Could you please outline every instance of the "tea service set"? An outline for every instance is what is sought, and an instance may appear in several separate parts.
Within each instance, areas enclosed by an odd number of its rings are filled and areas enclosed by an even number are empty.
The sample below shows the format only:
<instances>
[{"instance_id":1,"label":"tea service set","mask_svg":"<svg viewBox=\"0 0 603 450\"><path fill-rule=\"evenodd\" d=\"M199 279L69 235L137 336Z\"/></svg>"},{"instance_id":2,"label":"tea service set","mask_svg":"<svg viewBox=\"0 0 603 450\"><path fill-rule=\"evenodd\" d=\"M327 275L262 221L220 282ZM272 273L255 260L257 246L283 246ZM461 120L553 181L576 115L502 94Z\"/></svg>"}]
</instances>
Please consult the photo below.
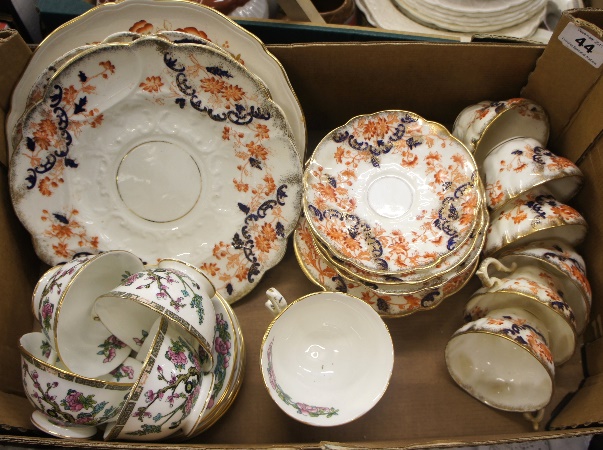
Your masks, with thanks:
<instances>
[{"instance_id":1,"label":"tea service set","mask_svg":"<svg viewBox=\"0 0 603 450\"><path fill-rule=\"evenodd\" d=\"M24 392L35 408L31 421L42 430L57 437L88 438L102 431L103 440L187 440L207 430L231 407L239 391L245 370L245 348L239 321L231 306L252 290L266 272L282 259L290 234L299 268L322 290L288 303L276 289L269 289L267 307L275 316L260 345L260 368L268 394L285 414L308 425L333 426L353 421L371 409L385 393L393 371L394 352L386 320L432 309L465 286L476 272L484 286L471 296L463 313L468 323L454 334L445 349L446 364L453 380L474 397L497 409L533 413L550 402L556 366L569 360L589 319L591 294L582 257L575 251L588 229L582 216L567 203L582 185L582 173L573 163L545 149L549 122L543 109L526 98L470 105L459 114L452 130L409 111L389 110L358 116L324 136L302 168L306 145L305 120L284 70L259 41L213 9L186 2L135 0L100 6L52 34L39 48L16 88L7 124L10 147L10 189L15 212L31 235L38 257L50 266L33 291L32 308L41 328L20 338ZM194 18L206 25L203 31L186 26ZM171 29L155 28L169 13ZM364 393L350 400L350 389ZM361 359L364 371L353 370Z\"/></svg>"}]
</instances>

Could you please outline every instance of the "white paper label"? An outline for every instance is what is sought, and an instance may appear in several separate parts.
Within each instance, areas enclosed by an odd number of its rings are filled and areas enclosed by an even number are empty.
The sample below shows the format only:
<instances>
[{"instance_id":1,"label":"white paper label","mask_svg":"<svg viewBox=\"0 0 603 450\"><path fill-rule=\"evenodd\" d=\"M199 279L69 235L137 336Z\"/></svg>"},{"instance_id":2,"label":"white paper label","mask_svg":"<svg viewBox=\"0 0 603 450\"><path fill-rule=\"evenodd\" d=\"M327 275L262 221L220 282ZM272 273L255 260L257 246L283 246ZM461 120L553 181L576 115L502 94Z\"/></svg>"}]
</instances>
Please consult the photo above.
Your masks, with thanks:
<instances>
[{"instance_id":1,"label":"white paper label","mask_svg":"<svg viewBox=\"0 0 603 450\"><path fill-rule=\"evenodd\" d=\"M580 56L596 68L599 68L603 62L603 42L588 32L581 28L570 22L560 34L559 39L565 46Z\"/></svg>"}]
</instances>

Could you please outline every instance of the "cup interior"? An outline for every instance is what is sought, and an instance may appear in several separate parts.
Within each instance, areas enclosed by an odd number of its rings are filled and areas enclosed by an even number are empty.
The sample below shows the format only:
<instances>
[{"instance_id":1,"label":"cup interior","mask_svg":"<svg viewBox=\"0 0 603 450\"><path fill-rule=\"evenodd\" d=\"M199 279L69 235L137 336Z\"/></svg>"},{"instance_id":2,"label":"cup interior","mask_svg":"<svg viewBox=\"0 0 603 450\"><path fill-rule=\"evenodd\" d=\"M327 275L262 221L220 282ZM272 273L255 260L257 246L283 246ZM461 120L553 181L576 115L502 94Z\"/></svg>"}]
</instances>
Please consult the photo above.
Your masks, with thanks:
<instances>
[{"instance_id":1,"label":"cup interior","mask_svg":"<svg viewBox=\"0 0 603 450\"><path fill-rule=\"evenodd\" d=\"M472 332L454 336L446 347L446 359L449 371L454 380L474 397L485 403L498 409L527 412L537 410L547 405L550 400L553 388L552 377L543 364L524 347L516 343L505 335L491 332Z\"/></svg>"},{"instance_id":2,"label":"cup interior","mask_svg":"<svg viewBox=\"0 0 603 450\"><path fill-rule=\"evenodd\" d=\"M389 381L393 365L393 348L390 335L383 321L371 307L360 300L338 293L318 293L303 298L291 304L274 320L265 336L262 348L262 369L266 384L272 397L287 414L301 421L324 426L335 425L351 421L372 408L384 393Z\"/></svg>"}]
</instances>

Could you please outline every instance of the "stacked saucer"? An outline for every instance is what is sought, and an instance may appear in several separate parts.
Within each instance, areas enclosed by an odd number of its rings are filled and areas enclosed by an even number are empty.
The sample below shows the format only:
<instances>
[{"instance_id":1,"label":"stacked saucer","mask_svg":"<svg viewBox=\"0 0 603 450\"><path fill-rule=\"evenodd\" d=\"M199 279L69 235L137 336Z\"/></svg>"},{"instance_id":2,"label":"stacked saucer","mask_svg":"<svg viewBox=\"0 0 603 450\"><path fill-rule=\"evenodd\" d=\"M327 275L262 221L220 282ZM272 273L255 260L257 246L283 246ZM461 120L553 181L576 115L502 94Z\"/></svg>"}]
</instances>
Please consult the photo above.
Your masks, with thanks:
<instances>
[{"instance_id":1,"label":"stacked saucer","mask_svg":"<svg viewBox=\"0 0 603 450\"><path fill-rule=\"evenodd\" d=\"M392 110L356 117L330 133L319 143L307 164L304 174L303 208L305 217L298 225L294 241L299 263L308 277L325 289L348 292L365 300L384 316L401 316L418 310L433 308L446 297L461 288L474 273L484 241L484 233L488 220L484 191L474 159L468 149L442 126L410 112Z\"/></svg>"},{"instance_id":2,"label":"stacked saucer","mask_svg":"<svg viewBox=\"0 0 603 450\"><path fill-rule=\"evenodd\" d=\"M10 188L16 213L32 236L38 257L49 265L63 263L78 255L120 249L131 251L152 265L162 258L177 257L205 271L222 297L232 304L253 289L265 272L281 261L301 210L302 162L307 141L303 113L283 68L259 40L213 8L186 1L133 0L99 6L54 31L38 48L15 89L6 123L10 149Z\"/></svg>"}]
</instances>

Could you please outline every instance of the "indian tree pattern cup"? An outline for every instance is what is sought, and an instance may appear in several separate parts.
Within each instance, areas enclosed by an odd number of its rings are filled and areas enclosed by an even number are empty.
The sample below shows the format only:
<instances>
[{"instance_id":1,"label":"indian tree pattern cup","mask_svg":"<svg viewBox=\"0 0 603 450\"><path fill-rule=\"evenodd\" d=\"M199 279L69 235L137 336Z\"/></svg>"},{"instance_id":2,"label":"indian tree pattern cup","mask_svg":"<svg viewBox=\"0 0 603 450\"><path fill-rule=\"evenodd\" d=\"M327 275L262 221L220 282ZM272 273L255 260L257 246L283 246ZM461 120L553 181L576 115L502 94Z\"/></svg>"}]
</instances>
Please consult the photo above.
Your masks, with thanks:
<instances>
[{"instance_id":1,"label":"indian tree pattern cup","mask_svg":"<svg viewBox=\"0 0 603 450\"><path fill-rule=\"evenodd\" d=\"M109 251L98 255L82 256L72 260L47 272L35 288L32 302L35 315L40 323L42 331L50 344L53 351L49 357L51 362L57 358L72 372L85 377L97 377L108 373L120 365L130 354L131 348L118 338L99 321L94 319L93 306L97 297L113 288L130 275L142 269L143 265L139 258L127 251Z\"/></svg>"},{"instance_id":2,"label":"indian tree pattern cup","mask_svg":"<svg viewBox=\"0 0 603 450\"><path fill-rule=\"evenodd\" d=\"M334 426L349 422L361 416L374 407L385 392L391 376L394 358L392 341L388 329L376 311L360 299L338 292L317 292L298 299L286 307L286 302L278 292L272 288L268 292L269 300L266 304L272 312L278 314L269 326L262 340L260 363L265 385L271 397L288 416L307 424L317 426Z\"/></svg>"},{"instance_id":3,"label":"indian tree pattern cup","mask_svg":"<svg viewBox=\"0 0 603 450\"><path fill-rule=\"evenodd\" d=\"M161 260L157 268L151 268L132 274L121 283L99 297L95 304L95 311L101 322L117 336L138 352L155 320L162 315L190 332L198 340L199 344L209 357L205 359L204 370L210 370L213 365L212 348L216 320L214 307L212 301L216 291L210 281L197 269L177 260Z\"/></svg>"}]
</instances>

